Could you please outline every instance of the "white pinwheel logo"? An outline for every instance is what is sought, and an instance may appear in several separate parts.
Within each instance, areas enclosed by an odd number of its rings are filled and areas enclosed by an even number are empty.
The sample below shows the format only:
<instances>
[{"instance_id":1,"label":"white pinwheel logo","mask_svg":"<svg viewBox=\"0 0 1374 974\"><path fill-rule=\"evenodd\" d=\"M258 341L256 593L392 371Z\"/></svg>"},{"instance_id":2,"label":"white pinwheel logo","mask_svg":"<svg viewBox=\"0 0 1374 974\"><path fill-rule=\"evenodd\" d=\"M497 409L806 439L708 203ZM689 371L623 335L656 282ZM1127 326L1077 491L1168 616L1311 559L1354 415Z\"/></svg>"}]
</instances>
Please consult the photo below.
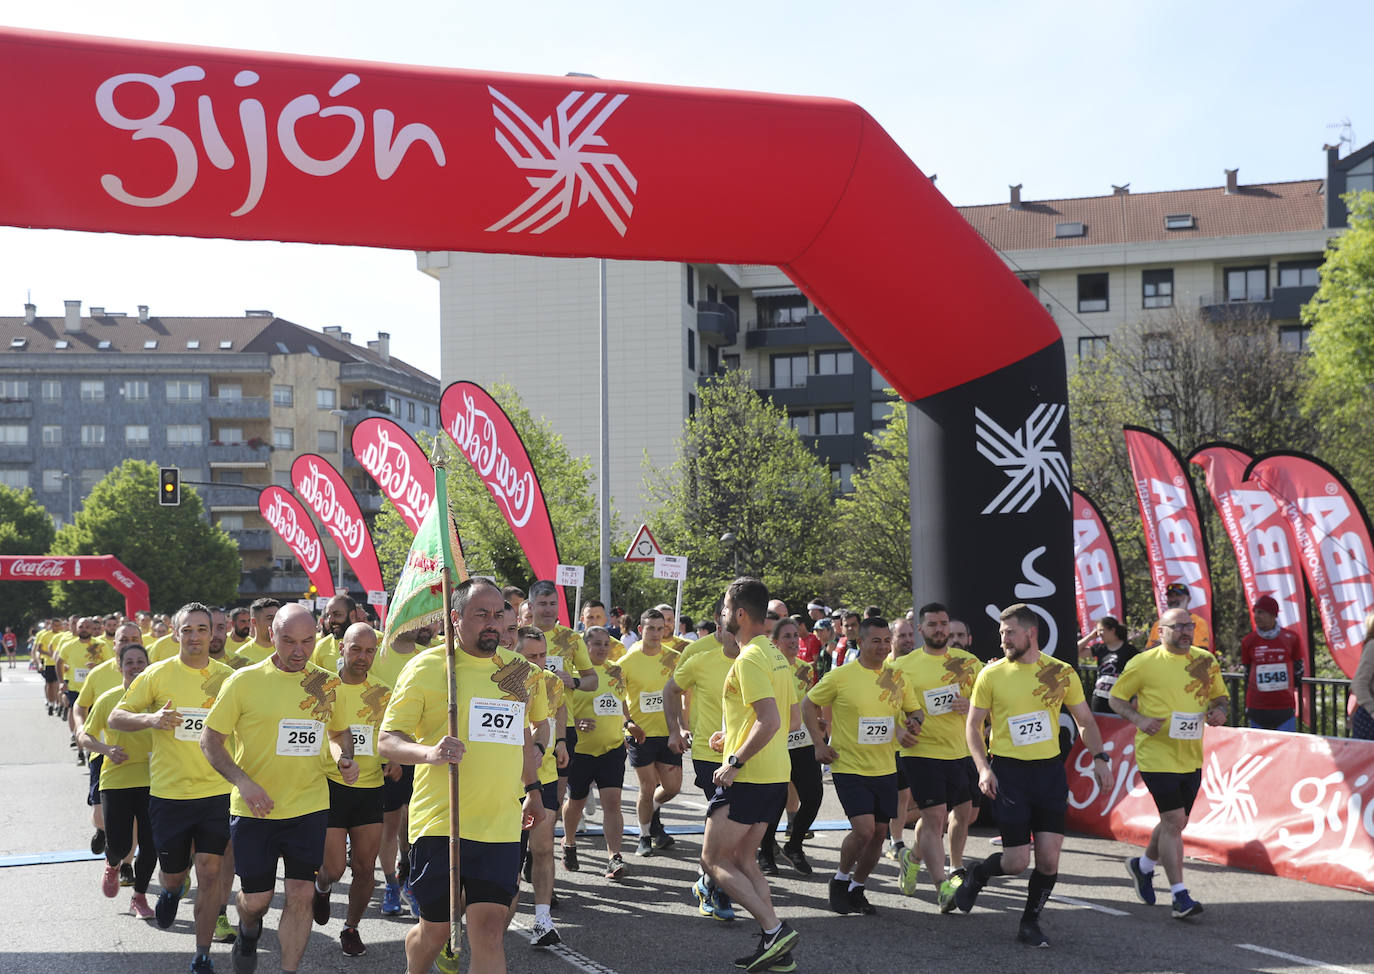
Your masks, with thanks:
<instances>
[{"instance_id":1,"label":"white pinwheel logo","mask_svg":"<svg viewBox=\"0 0 1374 974\"><path fill-rule=\"evenodd\" d=\"M1271 757L1248 755L1226 768L1222 768L1215 754L1210 754L1202 782L1202 791L1212 805L1208 812L1195 826L1195 831L1215 827L1233 832L1238 828L1253 830L1253 824L1258 814L1257 805L1251 786L1252 780L1272 761Z\"/></svg>"},{"instance_id":2,"label":"white pinwheel logo","mask_svg":"<svg viewBox=\"0 0 1374 974\"><path fill-rule=\"evenodd\" d=\"M984 509L982 513L1025 513L1037 502L1046 487L1053 487L1061 496L1066 506L1070 505L1069 465L1056 443L1055 434L1066 412L1064 404L1041 404L1036 406L1021 429L1010 433L980 409L975 408L977 451L1006 474L1010 481Z\"/></svg>"},{"instance_id":3,"label":"white pinwheel logo","mask_svg":"<svg viewBox=\"0 0 1374 974\"><path fill-rule=\"evenodd\" d=\"M633 207L631 197L637 188L637 179L617 154L597 149L608 145L598 130L628 97L622 94L609 97L605 92L572 91L558 105L555 114L537 123L508 96L489 86L497 125L495 139L518 168L543 173L526 177L535 191L517 207L486 230L541 233L563 221L571 211L575 195L577 207L592 199L620 236L624 236Z\"/></svg>"}]
</instances>

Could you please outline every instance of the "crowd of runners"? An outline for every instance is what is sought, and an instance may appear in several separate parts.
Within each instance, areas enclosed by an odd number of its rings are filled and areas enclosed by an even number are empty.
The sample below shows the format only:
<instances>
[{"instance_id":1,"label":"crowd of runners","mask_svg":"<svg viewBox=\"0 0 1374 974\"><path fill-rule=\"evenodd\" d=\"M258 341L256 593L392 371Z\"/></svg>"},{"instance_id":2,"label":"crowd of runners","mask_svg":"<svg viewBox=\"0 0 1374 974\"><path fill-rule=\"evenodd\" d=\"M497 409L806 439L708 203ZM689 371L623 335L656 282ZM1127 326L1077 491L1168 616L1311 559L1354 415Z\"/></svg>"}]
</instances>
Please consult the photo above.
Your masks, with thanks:
<instances>
[{"instance_id":1,"label":"crowd of runners","mask_svg":"<svg viewBox=\"0 0 1374 974\"><path fill-rule=\"evenodd\" d=\"M604 870L608 898L641 858L669 854L675 843L661 817L683 788L684 756L707 805L698 879L683 896L703 916L731 922L746 912L759 926L757 949L733 962L747 971L795 971L800 936L773 908L768 878L785 862L803 877L816 871L806 846L828 782L850 823L827 887L829 908L839 914L876 914L865 892L883 853L897 862L900 891L942 913L971 911L987 883L1031 870L1015 938L1032 947L1050 946L1039 919L1057 879L1067 806L1064 724L1075 724L1102 787L1109 790L1112 763L1074 667L1040 651L1040 617L1020 603L1000 612L1000 654L988 661L970 651L968 629L934 601L889 622L880 610L834 612L816 602L795 616L758 579L739 578L689 639L668 605L647 609L635 620L592 599L583 605L578 630L558 625L559 593L547 580L524 592L476 578L456 586L452 597L458 734L448 735L448 680L441 620L382 645L362 606L336 595L319 618L300 604L264 599L231 611L190 602L168 619L112 615L48 620L32 639L34 665L45 673L45 711L65 724L77 763L88 765L93 851L106 857L98 880L107 898L131 887L130 911L168 929L195 881L193 972L213 971L212 943L228 943L235 974L255 971L266 913L280 881L285 901L276 933L281 971L298 969L312 926L331 923L333 885L349 881L339 947L350 956L367 951L358 930L382 873L381 915L413 915L404 946L407 971L457 970L449 941L449 765L460 768L460 878L470 972L505 971L504 936L517 911L522 878L533 889L532 947L558 945L556 871ZM1089 692L1136 726L1136 762L1161 814L1147 850L1124 863L1130 888L1145 903L1155 903L1154 866L1167 873L1173 917L1187 919L1203 911L1183 882L1182 833L1200 784L1203 726L1225 722L1227 697L1215 657L1193 644L1194 624L1185 606L1161 616L1159 645L1137 654ZM969 828L985 803L998 826L1000 851L978 862L963 859ZM627 764L638 788L631 829L621 814ZM596 803L601 807L601 842L579 829Z\"/></svg>"}]
</instances>

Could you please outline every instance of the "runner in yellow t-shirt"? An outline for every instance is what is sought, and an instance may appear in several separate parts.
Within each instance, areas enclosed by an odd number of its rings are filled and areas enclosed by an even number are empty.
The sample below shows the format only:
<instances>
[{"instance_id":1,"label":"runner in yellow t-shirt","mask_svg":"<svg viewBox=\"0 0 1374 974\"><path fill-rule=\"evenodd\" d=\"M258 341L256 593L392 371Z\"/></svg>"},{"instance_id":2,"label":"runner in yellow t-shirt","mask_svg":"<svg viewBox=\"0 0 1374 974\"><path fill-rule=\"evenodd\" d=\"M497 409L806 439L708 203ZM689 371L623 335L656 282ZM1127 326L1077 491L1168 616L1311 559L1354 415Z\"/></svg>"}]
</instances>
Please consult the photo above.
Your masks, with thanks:
<instances>
[{"instance_id":1,"label":"runner in yellow t-shirt","mask_svg":"<svg viewBox=\"0 0 1374 974\"><path fill-rule=\"evenodd\" d=\"M56 663L67 705L67 717L73 740L80 733L75 706L81 690L90 671L101 663L113 657L113 649L94 637L99 624L91 616L78 619L76 633L62 643L56 654ZM78 765L86 765L86 753L78 746Z\"/></svg>"},{"instance_id":2,"label":"runner in yellow t-shirt","mask_svg":"<svg viewBox=\"0 0 1374 974\"><path fill-rule=\"evenodd\" d=\"M249 606L239 606L229 611L229 618L230 630L226 644L226 651L230 654L237 654L239 648L251 642L253 637L251 632L252 614Z\"/></svg>"},{"instance_id":3,"label":"runner in yellow t-shirt","mask_svg":"<svg viewBox=\"0 0 1374 974\"><path fill-rule=\"evenodd\" d=\"M331 673L337 673L342 639L352 620L357 604L349 595L340 593L333 596L328 600L324 614L320 620L321 631L312 654L312 662Z\"/></svg>"},{"instance_id":4,"label":"runner in yellow t-shirt","mask_svg":"<svg viewBox=\"0 0 1374 974\"><path fill-rule=\"evenodd\" d=\"M663 646L664 620L658 609L648 609L641 616L641 639L617 664L625 690L627 745L628 760L637 775L639 791L635 806L641 831L636 854L650 857L655 849L669 849L676 841L667 832L661 820L661 809L681 791L683 753L670 748L665 712L665 687L675 668L679 655Z\"/></svg>"},{"instance_id":5,"label":"runner in yellow t-shirt","mask_svg":"<svg viewBox=\"0 0 1374 974\"><path fill-rule=\"evenodd\" d=\"M578 871L576 837L578 828L592 785L596 786L603 810L602 823L608 858L605 878L618 881L624 877L625 867L621 853L623 838L623 818L621 803L626 757L623 729L624 682L610 678L608 668L613 640L603 626L592 626L583 633L591 664L598 675L598 691L573 691L571 709L579 733L568 777L568 796L563 809L563 865L571 871Z\"/></svg>"},{"instance_id":6,"label":"runner in yellow t-shirt","mask_svg":"<svg viewBox=\"0 0 1374 974\"><path fill-rule=\"evenodd\" d=\"M503 941L509 905L518 891L522 818L533 826L545 815L538 777L540 753L534 742L548 743L547 730L531 731L549 717L539 685L540 675L521 656L499 648L503 602L500 590L484 579L468 579L455 587L450 605L457 643L454 656L458 734L449 736L446 661L442 647L426 651L403 670L382 723L381 754L385 760L418 766L410 811L411 885L420 907L420 922L407 937L406 952L409 970L428 971L450 935L449 864L449 764L462 763L458 817L463 844L460 870L466 908L471 967L476 970L505 969ZM521 781L527 794L521 807L511 799Z\"/></svg>"},{"instance_id":7,"label":"runner in yellow t-shirt","mask_svg":"<svg viewBox=\"0 0 1374 974\"><path fill-rule=\"evenodd\" d=\"M111 644L109 658L90 669L72 706L72 717L78 738L78 744L84 751L83 736L84 725L91 709L98 698L107 691L121 685L123 680L113 646L140 642L140 635L135 625L129 622L115 631L119 641ZM89 785L87 802L92 808L92 819L95 830L91 843L92 852L98 854L105 850L107 839L103 810L99 797L100 783L104 761L100 751L89 757Z\"/></svg>"},{"instance_id":8,"label":"runner in yellow t-shirt","mask_svg":"<svg viewBox=\"0 0 1374 974\"><path fill-rule=\"evenodd\" d=\"M810 732L804 724L787 735L788 754L791 770L789 791L787 841L781 848L777 847L775 838L781 819L775 820L760 849L760 866L768 874L777 874L776 855L780 853L801 875L811 875L812 869L804 851L805 838L819 810L823 797L823 768L817 760ZM816 681L814 665L798 657L801 641L801 625L794 617L782 616L773 626L771 641L787 660L792 673L797 700L802 702ZM818 720L822 734L829 734L829 717L822 712Z\"/></svg>"},{"instance_id":9,"label":"runner in yellow t-shirt","mask_svg":"<svg viewBox=\"0 0 1374 974\"><path fill-rule=\"evenodd\" d=\"M247 665L256 665L271 656L274 651L271 636L271 628L275 615L281 606L281 602L275 599L266 597L255 600L249 607L251 618L250 632L252 639L238 648L236 655L248 661Z\"/></svg>"},{"instance_id":10,"label":"runner in yellow t-shirt","mask_svg":"<svg viewBox=\"0 0 1374 974\"><path fill-rule=\"evenodd\" d=\"M598 688L597 677L593 671L582 638L574 631L557 623L561 600L556 586L549 580L539 580L532 584L525 606L530 612L530 622L545 634L548 646L548 669L558 674L567 692L582 689L593 691ZM575 749L577 733L570 716L566 728L556 736L565 737L570 753ZM560 804L565 794L568 763L558 767L558 797Z\"/></svg>"},{"instance_id":11,"label":"runner in yellow t-shirt","mask_svg":"<svg viewBox=\"0 0 1374 974\"><path fill-rule=\"evenodd\" d=\"M207 713L233 670L208 656L213 622L210 608L200 603L188 603L174 615L174 630L178 636L179 655L151 665L133 681L107 722L114 731L133 732L151 729L149 813L161 871L162 890L154 907L158 924L163 930L172 926L192 858L193 845L197 887L202 890L216 890L229 837L229 784L212 768L201 749L201 735ZM195 905L196 958L208 957L220 905L216 896L198 896Z\"/></svg>"},{"instance_id":12,"label":"runner in yellow t-shirt","mask_svg":"<svg viewBox=\"0 0 1374 974\"><path fill-rule=\"evenodd\" d=\"M736 965L752 972L771 967L791 970L790 953L799 940L797 932L775 915L767 883L755 858L765 832L786 800L790 768L785 737L797 714L793 673L784 656L766 639L768 592L761 580L741 577L730 584L723 599L722 623L741 647L722 692L725 763L714 773L718 789L708 807L701 861L716 884L758 922L762 930L757 951L735 961Z\"/></svg>"},{"instance_id":13,"label":"runner in yellow t-shirt","mask_svg":"<svg viewBox=\"0 0 1374 974\"><path fill-rule=\"evenodd\" d=\"M1039 643L1040 616L1035 608L1018 602L999 613L1003 658L985 667L975 681L965 725L966 741L979 772L979 787L990 800L1003 840L1003 850L974 865L955 892L955 903L965 914L971 910L980 891L994 875L1018 875L1030 864L1033 835L1035 863L1017 936L1019 941L1032 947L1046 947L1050 944L1039 927L1039 916L1054 887L1062 847L1068 790L1064 761L1058 744L1060 709L1068 708L1078 726L1084 746L1094 755L1094 772L1102 790L1110 789L1110 761L1103 749L1102 737L1084 695L1075 668L1040 651ZM983 737L983 724L991 718L991 762Z\"/></svg>"},{"instance_id":14,"label":"runner in yellow t-shirt","mask_svg":"<svg viewBox=\"0 0 1374 974\"><path fill-rule=\"evenodd\" d=\"M56 618L47 620L47 627L35 635L34 650L38 657L38 665L44 678L45 700L48 715L53 716L59 712L60 691L53 654L53 644L57 637L65 631L65 621Z\"/></svg>"},{"instance_id":15,"label":"runner in yellow t-shirt","mask_svg":"<svg viewBox=\"0 0 1374 974\"><path fill-rule=\"evenodd\" d=\"M921 706L915 690L888 661L892 646L891 629L883 618L875 616L863 619L859 625L857 666L847 664L829 671L809 692L801 708L819 763L831 765L832 784L852 827L841 846L838 870L829 883L829 905L835 913L877 913L865 896L866 881L881 855L889 824L897 809L896 749L913 745L920 730ZM828 744L819 725L822 707L830 707L832 721Z\"/></svg>"},{"instance_id":16,"label":"runner in yellow t-shirt","mask_svg":"<svg viewBox=\"0 0 1374 974\"><path fill-rule=\"evenodd\" d=\"M607 616L605 604L597 599L589 599L584 601L580 617L582 624L584 643L586 632L596 627L605 628L607 624ZM607 630L607 637L609 641L607 660L611 663L617 662L628 650L622 641L611 635Z\"/></svg>"},{"instance_id":17,"label":"runner in yellow t-shirt","mask_svg":"<svg viewBox=\"0 0 1374 974\"><path fill-rule=\"evenodd\" d=\"M1186 919L1203 912L1203 906L1192 899L1183 880L1183 834L1201 783L1204 725L1219 726L1225 724L1229 699L1215 656L1192 643L1195 626L1185 607L1166 610L1159 623L1164 643L1131 659L1112 689L1109 701L1114 712L1136 726L1135 755L1139 770L1160 814L1143 856L1129 858L1125 865L1139 899L1152 906L1154 902L1153 876L1155 861L1161 862L1171 886L1173 918Z\"/></svg>"}]
</instances>

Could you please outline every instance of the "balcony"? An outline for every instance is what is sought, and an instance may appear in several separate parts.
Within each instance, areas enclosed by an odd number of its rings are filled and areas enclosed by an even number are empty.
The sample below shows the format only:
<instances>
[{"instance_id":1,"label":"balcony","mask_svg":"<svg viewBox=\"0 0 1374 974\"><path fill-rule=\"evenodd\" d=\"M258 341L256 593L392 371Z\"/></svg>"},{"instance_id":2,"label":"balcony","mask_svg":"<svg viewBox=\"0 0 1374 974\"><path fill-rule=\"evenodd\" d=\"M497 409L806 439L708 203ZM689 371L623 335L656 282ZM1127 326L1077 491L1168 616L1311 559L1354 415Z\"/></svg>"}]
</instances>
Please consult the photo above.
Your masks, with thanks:
<instances>
[{"instance_id":1,"label":"balcony","mask_svg":"<svg viewBox=\"0 0 1374 974\"><path fill-rule=\"evenodd\" d=\"M857 458L863 455L863 441L860 433L803 437L803 441L826 463L855 463Z\"/></svg>"},{"instance_id":2,"label":"balcony","mask_svg":"<svg viewBox=\"0 0 1374 974\"><path fill-rule=\"evenodd\" d=\"M871 397L866 381L861 381L862 373L847 373L849 374L808 375L805 385L792 387L759 388L760 394L770 396L777 405L785 407L795 407L807 405L858 404L867 402Z\"/></svg>"},{"instance_id":3,"label":"balcony","mask_svg":"<svg viewBox=\"0 0 1374 974\"><path fill-rule=\"evenodd\" d=\"M264 551L271 550L272 544L271 540L273 532L267 529L246 529L227 532L241 551Z\"/></svg>"},{"instance_id":4,"label":"balcony","mask_svg":"<svg viewBox=\"0 0 1374 974\"><path fill-rule=\"evenodd\" d=\"M267 443L250 441L246 443L218 443L212 441L208 447L208 460L211 466L259 467L267 468L272 448Z\"/></svg>"},{"instance_id":5,"label":"balcony","mask_svg":"<svg viewBox=\"0 0 1374 974\"><path fill-rule=\"evenodd\" d=\"M795 347L822 344L848 344L846 340L829 320L820 314L806 317L804 324L773 327L755 322L751 323L746 331L745 341L746 349Z\"/></svg>"},{"instance_id":6,"label":"balcony","mask_svg":"<svg viewBox=\"0 0 1374 974\"><path fill-rule=\"evenodd\" d=\"M1307 286L1275 287L1273 291L1272 310L1273 319L1299 319L1302 307L1316 294L1317 286Z\"/></svg>"},{"instance_id":7,"label":"balcony","mask_svg":"<svg viewBox=\"0 0 1374 974\"><path fill-rule=\"evenodd\" d=\"M361 511L365 515L376 514L381 511L385 498L379 493L367 492L354 490L353 493Z\"/></svg>"},{"instance_id":8,"label":"balcony","mask_svg":"<svg viewBox=\"0 0 1374 974\"><path fill-rule=\"evenodd\" d=\"M188 485L200 496L205 507L212 511L258 511L258 494L268 485L226 484L215 483L207 486Z\"/></svg>"},{"instance_id":9,"label":"balcony","mask_svg":"<svg viewBox=\"0 0 1374 974\"><path fill-rule=\"evenodd\" d=\"M738 322L736 312L729 306L719 302L699 301L697 305L697 329L703 340L712 345L733 345L738 340Z\"/></svg>"},{"instance_id":10,"label":"balcony","mask_svg":"<svg viewBox=\"0 0 1374 974\"><path fill-rule=\"evenodd\" d=\"M1272 300L1231 301L1222 295L1200 297L1200 314L1204 321L1215 323L1254 321L1267 321L1274 317Z\"/></svg>"},{"instance_id":11,"label":"balcony","mask_svg":"<svg viewBox=\"0 0 1374 974\"><path fill-rule=\"evenodd\" d=\"M228 398L212 397L206 400L208 417L213 420L269 419L271 407L267 398Z\"/></svg>"},{"instance_id":12,"label":"balcony","mask_svg":"<svg viewBox=\"0 0 1374 974\"><path fill-rule=\"evenodd\" d=\"M33 402L29 400L0 400L0 419L32 419L34 414Z\"/></svg>"}]
</instances>

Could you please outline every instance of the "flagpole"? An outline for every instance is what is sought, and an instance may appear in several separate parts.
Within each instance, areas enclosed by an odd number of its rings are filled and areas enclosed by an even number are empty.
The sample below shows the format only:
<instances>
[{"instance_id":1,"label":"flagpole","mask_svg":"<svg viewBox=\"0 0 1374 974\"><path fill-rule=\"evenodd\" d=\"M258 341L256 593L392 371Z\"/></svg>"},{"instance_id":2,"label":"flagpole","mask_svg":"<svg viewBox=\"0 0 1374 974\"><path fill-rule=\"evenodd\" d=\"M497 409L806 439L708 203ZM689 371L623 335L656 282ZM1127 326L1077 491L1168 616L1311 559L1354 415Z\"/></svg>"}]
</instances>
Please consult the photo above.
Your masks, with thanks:
<instances>
[{"instance_id":1,"label":"flagpole","mask_svg":"<svg viewBox=\"0 0 1374 974\"><path fill-rule=\"evenodd\" d=\"M448 767L450 817L449 845L450 951L456 957L461 950L462 923L460 867L460 802L459 765L450 763ZM442 592L443 596L448 708L448 736L458 738L458 727L455 646L451 606L452 586L451 569L446 563L442 570Z\"/></svg>"}]
</instances>

